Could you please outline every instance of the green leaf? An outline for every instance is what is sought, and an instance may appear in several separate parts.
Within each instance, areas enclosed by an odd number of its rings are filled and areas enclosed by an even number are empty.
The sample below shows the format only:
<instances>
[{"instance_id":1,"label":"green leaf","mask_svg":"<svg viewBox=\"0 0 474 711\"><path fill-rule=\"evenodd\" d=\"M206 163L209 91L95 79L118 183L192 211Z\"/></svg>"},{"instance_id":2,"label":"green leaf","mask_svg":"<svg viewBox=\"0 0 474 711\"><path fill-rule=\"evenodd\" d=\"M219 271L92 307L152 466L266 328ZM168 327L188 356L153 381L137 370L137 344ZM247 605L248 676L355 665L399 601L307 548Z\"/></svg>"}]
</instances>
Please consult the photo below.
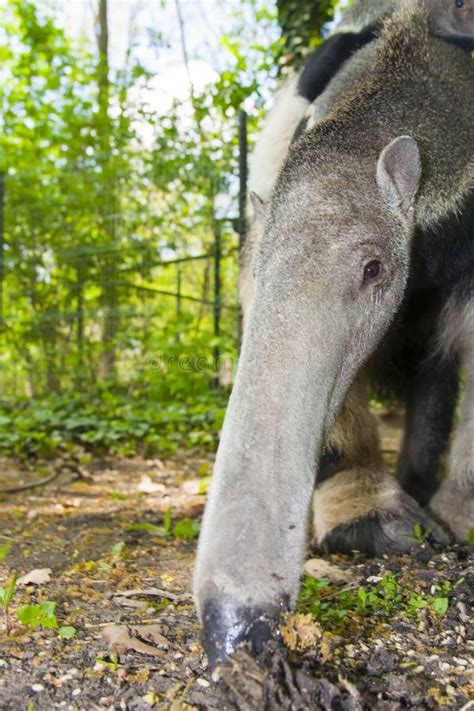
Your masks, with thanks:
<instances>
[{"instance_id":1,"label":"green leaf","mask_svg":"<svg viewBox=\"0 0 474 711\"><path fill-rule=\"evenodd\" d=\"M0 562L2 562L5 558L9 551L11 547L11 543L10 542L6 542L6 543L0 546Z\"/></svg>"},{"instance_id":2,"label":"green leaf","mask_svg":"<svg viewBox=\"0 0 474 711\"><path fill-rule=\"evenodd\" d=\"M204 476L199 483L198 493L201 494L206 494L212 478L211 476Z\"/></svg>"},{"instance_id":3,"label":"green leaf","mask_svg":"<svg viewBox=\"0 0 474 711\"><path fill-rule=\"evenodd\" d=\"M17 580L18 576L15 574L10 578L6 588L0 587L0 604L5 611L7 610L10 603L14 595Z\"/></svg>"},{"instance_id":4,"label":"green leaf","mask_svg":"<svg viewBox=\"0 0 474 711\"><path fill-rule=\"evenodd\" d=\"M163 522L163 526L166 533L166 535L170 535L171 531L172 515L170 507L165 513L164 515Z\"/></svg>"},{"instance_id":5,"label":"green leaf","mask_svg":"<svg viewBox=\"0 0 474 711\"><path fill-rule=\"evenodd\" d=\"M468 534L466 540L468 544L474 545L474 528L468 532Z\"/></svg>"},{"instance_id":6,"label":"green leaf","mask_svg":"<svg viewBox=\"0 0 474 711\"><path fill-rule=\"evenodd\" d=\"M96 658L96 662L105 668L109 669L116 672L119 666L118 656L115 651L111 651L108 655L108 660L103 654L99 654Z\"/></svg>"},{"instance_id":7,"label":"green leaf","mask_svg":"<svg viewBox=\"0 0 474 711\"><path fill-rule=\"evenodd\" d=\"M439 615L445 615L448 609L449 605L449 601L447 597L436 597L432 603L433 610Z\"/></svg>"},{"instance_id":8,"label":"green leaf","mask_svg":"<svg viewBox=\"0 0 474 711\"><path fill-rule=\"evenodd\" d=\"M40 626L46 628L56 629L58 625L57 619L55 614L56 604L57 603L49 601L34 605L27 604L17 610L17 616L18 620L32 629L35 629Z\"/></svg>"},{"instance_id":9,"label":"green leaf","mask_svg":"<svg viewBox=\"0 0 474 711\"><path fill-rule=\"evenodd\" d=\"M183 519L176 524L173 528L173 537L176 539L189 539L187 540L195 539L199 535L200 529L200 522L192 519Z\"/></svg>"},{"instance_id":10,"label":"green leaf","mask_svg":"<svg viewBox=\"0 0 474 711\"><path fill-rule=\"evenodd\" d=\"M167 537L169 534L163 526L158 526L148 523L137 523L131 525L127 527L126 531L144 531L158 536L162 536Z\"/></svg>"},{"instance_id":11,"label":"green leaf","mask_svg":"<svg viewBox=\"0 0 474 711\"><path fill-rule=\"evenodd\" d=\"M127 499L127 496L121 492L117 492L113 491L115 492L109 492L108 496L112 499L114 500L118 500L122 501Z\"/></svg>"},{"instance_id":12,"label":"green leaf","mask_svg":"<svg viewBox=\"0 0 474 711\"><path fill-rule=\"evenodd\" d=\"M123 541L118 541L112 548L112 557L117 558L121 557L122 554L125 546L125 542Z\"/></svg>"},{"instance_id":13,"label":"green leaf","mask_svg":"<svg viewBox=\"0 0 474 711\"><path fill-rule=\"evenodd\" d=\"M60 627L58 631L58 635L62 638L67 640L71 639L75 636L77 632L76 628L75 628L71 626L62 626L64 627Z\"/></svg>"}]
</instances>

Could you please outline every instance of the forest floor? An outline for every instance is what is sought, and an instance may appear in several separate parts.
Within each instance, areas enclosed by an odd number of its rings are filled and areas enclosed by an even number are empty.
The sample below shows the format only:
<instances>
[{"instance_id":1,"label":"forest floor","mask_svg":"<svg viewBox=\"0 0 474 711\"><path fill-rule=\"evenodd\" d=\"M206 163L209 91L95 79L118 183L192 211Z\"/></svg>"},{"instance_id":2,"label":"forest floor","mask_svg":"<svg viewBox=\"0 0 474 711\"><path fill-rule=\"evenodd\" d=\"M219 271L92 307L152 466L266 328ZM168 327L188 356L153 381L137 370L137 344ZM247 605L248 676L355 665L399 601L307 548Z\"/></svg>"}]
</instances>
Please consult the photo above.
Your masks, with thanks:
<instances>
[{"instance_id":1,"label":"forest floor","mask_svg":"<svg viewBox=\"0 0 474 711\"><path fill-rule=\"evenodd\" d=\"M184 452L169 459L147 461L138 459L95 461L88 465L86 478L75 478L66 471L48 485L0 498L0 546L12 544L0 565L0 584L4 587L12 573L31 575L17 585L10 607L12 629L8 637L0 622L0 711L50 711L57 708L88 711L99 709L142 711L153 709L226 711L325 709L343 710L448 709L474 709L472 597L474 573L471 551L462 545L434 551L421 541L413 556L367 560L360 557L334 557L313 562L315 569L338 581L342 593L375 584L392 572L404 589L412 589L421 601L436 588L447 607L434 616L421 604L417 615L401 614L398 607L384 618L348 613L336 633L300 614L288 621L284 637L287 647L275 645L256 661L243 650L212 680L199 639L199 627L189 590L196 540L178 538L172 533L175 521L200 518L204 505L203 482L210 472L211 457ZM55 601L57 624L67 630L32 628L19 622L15 613L24 604L37 605ZM389 460L394 458L400 435L396 420L382 420L383 446ZM1 462L0 487L16 485L21 478L31 482L38 472L19 472L12 462ZM184 525L184 535L194 535L189 520ZM165 518L170 509L173 523Z\"/></svg>"}]
</instances>

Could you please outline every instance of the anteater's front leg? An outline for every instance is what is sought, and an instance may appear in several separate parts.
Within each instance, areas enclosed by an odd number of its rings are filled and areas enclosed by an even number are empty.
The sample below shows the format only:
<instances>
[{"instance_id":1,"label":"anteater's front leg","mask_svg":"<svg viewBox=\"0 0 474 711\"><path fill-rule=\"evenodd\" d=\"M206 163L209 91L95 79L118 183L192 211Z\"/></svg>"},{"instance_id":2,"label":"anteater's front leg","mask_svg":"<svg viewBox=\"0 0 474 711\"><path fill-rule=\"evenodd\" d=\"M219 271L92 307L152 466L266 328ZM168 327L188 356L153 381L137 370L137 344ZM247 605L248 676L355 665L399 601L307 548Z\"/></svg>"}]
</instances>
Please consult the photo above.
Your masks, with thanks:
<instances>
[{"instance_id":1,"label":"anteater's front leg","mask_svg":"<svg viewBox=\"0 0 474 711\"><path fill-rule=\"evenodd\" d=\"M445 349L455 357L456 352L461 355L462 367L465 374L465 389L460 419L450 455L448 475L431 502L431 508L451 529L460 539L464 540L474 528L474 299L465 297L472 289L472 279L448 304L445 314L445 325L443 338Z\"/></svg>"},{"instance_id":2,"label":"anteater's front leg","mask_svg":"<svg viewBox=\"0 0 474 711\"><path fill-rule=\"evenodd\" d=\"M363 384L359 381L351 389L334 427L314 498L314 534L316 542L330 552L348 552L358 550L374 556L390 552L404 552L414 545L414 529L417 524L441 541L446 540L443 532L409 495L403 491L382 461L377 434L376 423L368 408L367 397Z\"/></svg>"},{"instance_id":3,"label":"anteater's front leg","mask_svg":"<svg viewBox=\"0 0 474 711\"><path fill-rule=\"evenodd\" d=\"M454 415L458 392L459 372L459 363L457 357L449 357L436 353L420 364L408 395L406 406L406 429L401 453L398 464L398 474L400 482L406 492L412 496L422 505L426 505L438 487L438 472L441 457L447 448L453 425Z\"/></svg>"}]
</instances>

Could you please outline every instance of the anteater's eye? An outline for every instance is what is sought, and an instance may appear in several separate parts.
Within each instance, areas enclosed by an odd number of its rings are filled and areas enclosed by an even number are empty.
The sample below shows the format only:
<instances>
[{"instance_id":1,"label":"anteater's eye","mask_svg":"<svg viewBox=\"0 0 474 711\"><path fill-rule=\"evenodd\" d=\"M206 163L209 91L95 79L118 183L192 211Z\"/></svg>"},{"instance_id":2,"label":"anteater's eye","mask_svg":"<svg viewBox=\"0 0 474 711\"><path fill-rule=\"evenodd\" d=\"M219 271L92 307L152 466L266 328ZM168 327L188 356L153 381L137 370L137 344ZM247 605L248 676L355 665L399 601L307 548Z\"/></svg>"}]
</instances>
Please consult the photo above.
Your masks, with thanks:
<instances>
[{"instance_id":1,"label":"anteater's eye","mask_svg":"<svg viewBox=\"0 0 474 711\"><path fill-rule=\"evenodd\" d=\"M380 279L383 273L383 267L382 263L378 260L373 260L365 265L364 270L364 277L363 275L364 284L370 284Z\"/></svg>"},{"instance_id":2,"label":"anteater's eye","mask_svg":"<svg viewBox=\"0 0 474 711\"><path fill-rule=\"evenodd\" d=\"M461 9L465 7L465 0L455 0L455 4L454 2L456 8Z\"/></svg>"}]
</instances>

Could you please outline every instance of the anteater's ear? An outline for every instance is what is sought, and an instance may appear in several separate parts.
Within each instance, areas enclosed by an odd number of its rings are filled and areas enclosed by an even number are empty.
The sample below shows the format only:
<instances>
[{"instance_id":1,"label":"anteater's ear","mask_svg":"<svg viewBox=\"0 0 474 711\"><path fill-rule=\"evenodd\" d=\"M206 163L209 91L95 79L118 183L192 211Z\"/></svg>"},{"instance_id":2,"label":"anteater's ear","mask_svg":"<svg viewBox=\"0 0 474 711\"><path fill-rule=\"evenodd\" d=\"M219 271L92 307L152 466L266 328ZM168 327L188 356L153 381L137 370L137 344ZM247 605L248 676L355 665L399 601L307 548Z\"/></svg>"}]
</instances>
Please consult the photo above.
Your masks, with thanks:
<instances>
[{"instance_id":1,"label":"anteater's ear","mask_svg":"<svg viewBox=\"0 0 474 711\"><path fill-rule=\"evenodd\" d=\"M250 199L254 212L257 221L262 227L266 221L267 213L267 204L263 201L261 197L254 192L250 192Z\"/></svg>"},{"instance_id":2,"label":"anteater's ear","mask_svg":"<svg viewBox=\"0 0 474 711\"><path fill-rule=\"evenodd\" d=\"M404 219L408 218L419 186L421 175L421 162L419 150L416 142L411 136L400 136L385 147L380 155L377 166L377 182L382 194L392 209L398 212Z\"/></svg>"}]
</instances>

